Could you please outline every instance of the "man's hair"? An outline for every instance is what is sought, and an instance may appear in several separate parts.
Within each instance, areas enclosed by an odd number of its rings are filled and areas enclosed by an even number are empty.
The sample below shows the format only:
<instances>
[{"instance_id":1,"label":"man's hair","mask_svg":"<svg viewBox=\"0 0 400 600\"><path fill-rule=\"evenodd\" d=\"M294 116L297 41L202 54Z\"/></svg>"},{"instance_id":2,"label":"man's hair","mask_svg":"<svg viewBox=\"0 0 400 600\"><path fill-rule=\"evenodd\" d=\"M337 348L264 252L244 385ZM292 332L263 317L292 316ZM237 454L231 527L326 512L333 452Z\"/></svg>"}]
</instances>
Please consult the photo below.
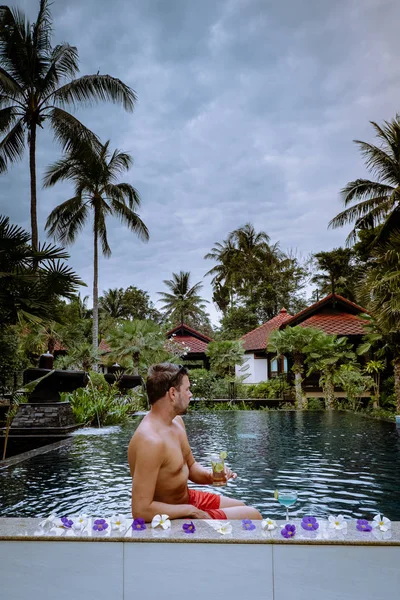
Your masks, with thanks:
<instances>
[{"instance_id":1,"label":"man's hair","mask_svg":"<svg viewBox=\"0 0 400 600\"><path fill-rule=\"evenodd\" d=\"M149 404L152 405L166 394L171 387L179 388L182 382L184 375L188 375L188 369L184 366L171 363L162 363L151 366L149 369L146 386Z\"/></svg>"}]
</instances>

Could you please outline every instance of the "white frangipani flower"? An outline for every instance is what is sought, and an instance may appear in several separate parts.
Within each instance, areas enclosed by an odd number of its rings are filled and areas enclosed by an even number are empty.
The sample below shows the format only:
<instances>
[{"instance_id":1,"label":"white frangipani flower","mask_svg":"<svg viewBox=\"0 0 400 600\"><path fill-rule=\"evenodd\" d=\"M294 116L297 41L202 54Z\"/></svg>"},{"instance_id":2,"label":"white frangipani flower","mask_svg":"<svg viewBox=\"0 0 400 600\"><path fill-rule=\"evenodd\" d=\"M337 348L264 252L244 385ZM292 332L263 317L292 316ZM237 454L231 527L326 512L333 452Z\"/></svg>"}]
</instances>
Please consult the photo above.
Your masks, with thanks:
<instances>
[{"instance_id":1,"label":"white frangipani flower","mask_svg":"<svg viewBox=\"0 0 400 600\"><path fill-rule=\"evenodd\" d=\"M387 518L382 515L378 514L374 517L374 518L371 524L373 528L379 527L380 531L386 532L387 531L392 528L391 527L391 521Z\"/></svg>"},{"instance_id":2,"label":"white frangipani flower","mask_svg":"<svg viewBox=\"0 0 400 600\"><path fill-rule=\"evenodd\" d=\"M111 527L114 531L115 530L121 531L126 529L126 520L124 516L120 515L113 515L110 519Z\"/></svg>"},{"instance_id":3,"label":"white frangipani flower","mask_svg":"<svg viewBox=\"0 0 400 600\"><path fill-rule=\"evenodd\" d=\"M169 516L165 514L161 515L158 514L153 517L151 524L152 528L157 528L155 527L160 526L165 530L171 527L171 522Z\"/></svg>"},{"instance_id":4,"label":"white frangipani flower","mask_svg":"<svg viewBox=\"0 0 400 600\"><path fill-rule=\"evenodd\" d=\"M276 528L277 526L277 525L276 521L268 517L262 521L261 525L263 530L272 530Z\"/></svg>"},{"instance_id":5,"label":"white frangipani flower","mask_svg":"<svg viewBox=\"0 0 400 600\"><path fill-rule=\"evenodd\" d=\"M40 522L39 526L43 528L54 526L54 522L57 518L56 515L52 514L51 515L41 522Z\"/></svg>"},{"instance_id":6,"label":"white frangipani flower","mask_svg":"<svg viewBox=\"0 0 400 600\"><path fill-rule=\"evenodd\" d=\"M216 531L223 535L229 534L232 533L232 526L230 522L225 522L227 523L223 523Z\"/></svg>"},{"instance_id":7,"label":"white frangipani flower","mask_svg":"<svg viewBox=\"0 0 400 600\"><path fill-rule=\"evenodd\" d=\"M86 514L82 514L75 518L73 523L72 528L77 531L83 531L87 525L88 523L88 518Z\"/></svg>"},{"instance_id":8,"label":"white frangipani flower","mask_svg":"<svg viewBox=\"0 0 400 600\"><path fill-rule=\"evenodd\" d=\"M328 518L329 523L328 527L332 529L338 530L342 530L347 529L347 523L345 520L343 515L334 516L330 515Z\"/></svg>"}]
</instances>

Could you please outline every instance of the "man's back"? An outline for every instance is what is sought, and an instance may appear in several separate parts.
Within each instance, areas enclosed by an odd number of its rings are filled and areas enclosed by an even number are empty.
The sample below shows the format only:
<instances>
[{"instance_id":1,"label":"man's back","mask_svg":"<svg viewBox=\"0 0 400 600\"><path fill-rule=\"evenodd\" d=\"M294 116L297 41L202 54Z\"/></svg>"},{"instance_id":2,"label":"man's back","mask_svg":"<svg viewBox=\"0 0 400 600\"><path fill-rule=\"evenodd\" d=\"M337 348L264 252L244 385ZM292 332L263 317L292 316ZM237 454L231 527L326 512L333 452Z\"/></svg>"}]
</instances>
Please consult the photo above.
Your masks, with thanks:
<instances>
[{"instance_id":1,"label":"man's back","mask_svg":"<svg viewBox=\"0 0 400 600\"><path fill-rule=\"evenodd\" d=\"M170 425L166 425L149 413L144 418L140 424L130 442L128 450L128 459L133 482L132 493L135 494L135 475L141 477L143 458L147 458L146 463L153 472L145 472L144 475L150 478L155 477L154 500L172 504L186 503L188 499L187 486L189 470L187 463L190 451L182 419L177 415Z\"/></svg>"}]
</instances>

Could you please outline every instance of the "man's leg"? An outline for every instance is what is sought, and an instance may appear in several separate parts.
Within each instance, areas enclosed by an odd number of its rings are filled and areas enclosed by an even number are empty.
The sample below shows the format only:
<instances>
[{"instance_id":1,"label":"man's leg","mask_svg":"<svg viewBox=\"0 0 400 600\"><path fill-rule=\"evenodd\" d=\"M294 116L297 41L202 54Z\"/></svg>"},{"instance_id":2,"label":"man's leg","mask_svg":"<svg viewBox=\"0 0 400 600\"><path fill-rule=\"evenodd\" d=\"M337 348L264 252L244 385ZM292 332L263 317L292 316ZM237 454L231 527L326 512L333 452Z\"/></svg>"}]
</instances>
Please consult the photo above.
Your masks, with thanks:
<instances>
[{"instance_id":1,"label":"man's leg","mask_svg":"<svg viewBox=\"0 0 400 600\"><path fill-rule=\"evenodd\" d=\"M255 508L244 505L242 506L235 506L222 509L225 514L227 519L238 520L245 519L260 520L263 518L261 514Z\"/></svg>"},{"instance_id":2,"label":"man's leg","mask_svg":"<svg viewBox=\"0 0 400 600\"><path fill-rule=\"evenodd\" d=\"M243 502L235 499L229 498L225 496L220 496L220 509L224 511L228 519L253 519L258 520L263 518L262 516L255 508L246 506Z\"/></svg>"},{"instance_id":3,"label":"man's leg","mask_svg":"<svg viewBox=\"0 0 400 600\"><path fill-rule=\"evenodd\" d=\"M224 509L229 507L244 506L245 506L245 503L239 500L234 499L221 495L220 498L220 509Z\"/></svg>"}]
</instances>

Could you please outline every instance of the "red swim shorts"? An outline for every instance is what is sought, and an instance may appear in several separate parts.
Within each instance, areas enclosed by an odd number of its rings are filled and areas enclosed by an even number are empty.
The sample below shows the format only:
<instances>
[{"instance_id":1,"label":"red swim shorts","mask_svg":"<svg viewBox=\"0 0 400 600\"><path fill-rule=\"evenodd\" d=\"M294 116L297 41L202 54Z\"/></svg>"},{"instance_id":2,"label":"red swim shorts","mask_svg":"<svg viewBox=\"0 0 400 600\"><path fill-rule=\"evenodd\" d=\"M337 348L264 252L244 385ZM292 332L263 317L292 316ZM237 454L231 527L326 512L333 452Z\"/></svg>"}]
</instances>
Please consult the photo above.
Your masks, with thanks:
<instances>
[{"instance_id":1,"label":"red swim shorts","mask_svg":"<svg viewBox=\"0 0 400 600\"><path fill-rule=\"evenodd\" d=\"M189 503L194 506L208 513L212 519L226 520L227 518L226 514L221 510L219 509L220 505L220 497L218 494L205 492L191 489L188 489L189 495Z\"/></svg>"}]
</instances>

